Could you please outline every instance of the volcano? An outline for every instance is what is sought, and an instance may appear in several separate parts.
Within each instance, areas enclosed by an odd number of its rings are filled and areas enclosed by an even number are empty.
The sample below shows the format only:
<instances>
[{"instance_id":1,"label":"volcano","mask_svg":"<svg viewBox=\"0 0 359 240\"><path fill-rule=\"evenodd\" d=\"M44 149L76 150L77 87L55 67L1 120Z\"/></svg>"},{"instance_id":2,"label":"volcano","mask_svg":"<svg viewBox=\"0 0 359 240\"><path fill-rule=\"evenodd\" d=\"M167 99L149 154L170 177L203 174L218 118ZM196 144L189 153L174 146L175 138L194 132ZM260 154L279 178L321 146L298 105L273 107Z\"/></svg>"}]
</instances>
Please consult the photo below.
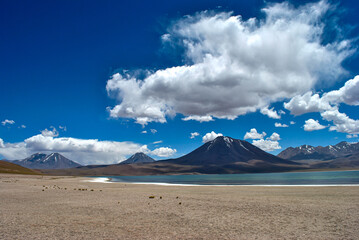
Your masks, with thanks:
<instances>
[{"instance_id":1,"label":"volcano","mask_svg":"<svg viewBox=\"0 0 359 240\"><path fill-rule=\"evenodd\" d=\"M22 160L17 160L11 161L11 162L27 168L34 169L60 169L73 168L81 166L81 165L65 157L58 153L52 153L48 155L41 153L35 153L29 157Z\"/></svg>"},{"instance_id":2,"label":"volcano","mask_svg":"<svg viewBox=\"0 0 359 240\"><path fill-rule=\"evenodd\" d=\"M213 140L208 142L186 155L177 159L172 160L173 162L178 164L193 165L223 165L241 162L244 163L249 163L252 161L257 160L272 164L281 164L298 165L290 160L286 160L268 153L248 142L243 140L234 139L230 137L223 136L219 136Z\"/></svg>"},{"instance_id":3,"label":"volcano","mask_svg":"<svg viewBox=\"0 0 359 240\"><path fill-rule=\"evenodd\" d=\"M139 153L136 153L126 160L122 162L118 163L120 164L124 164L141 163L146 163L155 162L155 160L147 155L141 152L137 152Z\"/></svg>"}]
</instances>

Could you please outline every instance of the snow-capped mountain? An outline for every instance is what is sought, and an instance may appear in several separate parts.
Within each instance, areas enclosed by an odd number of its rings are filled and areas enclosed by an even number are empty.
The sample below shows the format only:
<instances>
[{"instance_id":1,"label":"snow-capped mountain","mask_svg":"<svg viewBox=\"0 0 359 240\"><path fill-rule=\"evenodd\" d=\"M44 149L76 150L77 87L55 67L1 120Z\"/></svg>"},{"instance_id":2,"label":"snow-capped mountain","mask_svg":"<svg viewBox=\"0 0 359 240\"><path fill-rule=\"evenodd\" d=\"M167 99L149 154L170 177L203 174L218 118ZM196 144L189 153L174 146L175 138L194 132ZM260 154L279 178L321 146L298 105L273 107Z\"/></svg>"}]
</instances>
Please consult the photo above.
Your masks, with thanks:
<instances>
[{"instance_id":1,"label":"snow-capped mountain","mask_svg":"<svg viewBox=\"0 0 359 240\"><path fill-rule=\"evenodd\" d=\"M141 163L146 163L155 162L155 160L147 155L141 152L137 152L139 153L136 153L126 160L120 163L120 164L124 164Z\"/></svg>"},{"instance_id":2,"label":"snow-capped mountain","mask_svg":"<svg viewBox=\"0 0 359 240\"><path fill-rule=\"evenodd\" d=\"M22 160L17 160L11 161L11 162L27 168L36 169L59 169L72 168L77 167L82 165L70 160L58 153L52 153L48 155L41 153L35 153L29 157Z\"/></svg>"},{"instance_id":3,"label":"snow-capped mountain","mask_svg":"<svg viewBox=\"0 0 359 240\"><path fill-rule=\"evenodd\" d=\"M305 160L309 159L326 160L332 159L340 157L343 157L354 154L359 153L359 143L349 143L344 141L335 145L331 145L324 147L321 146L315 147L308 145L303 145L299 147L289 147L277 155L283 159L294 160Z\"/></svg>"}]
</instances>

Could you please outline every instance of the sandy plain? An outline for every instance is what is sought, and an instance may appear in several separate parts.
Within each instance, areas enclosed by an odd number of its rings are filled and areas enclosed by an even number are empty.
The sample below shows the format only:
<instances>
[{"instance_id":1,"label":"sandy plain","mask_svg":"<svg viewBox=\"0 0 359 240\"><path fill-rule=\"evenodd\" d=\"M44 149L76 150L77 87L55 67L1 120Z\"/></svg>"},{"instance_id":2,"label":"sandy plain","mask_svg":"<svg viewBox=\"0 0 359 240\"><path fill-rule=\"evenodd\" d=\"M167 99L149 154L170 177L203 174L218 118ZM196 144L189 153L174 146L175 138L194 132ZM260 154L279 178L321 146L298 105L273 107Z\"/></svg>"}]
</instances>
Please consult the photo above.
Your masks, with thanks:
<instances>
[{"instance_id":1,"label":"sandy plain","mask_svg":"<svg viewBox=\"0 0 359 240\"><path fill-rule=\"evenodd\" d=\"M269 187L247 186L169 186L87 182L88 178L78 177L61 177L0 174L0 239L359 239L359 186L335 187Z\"/></svg>"}]
</instances>

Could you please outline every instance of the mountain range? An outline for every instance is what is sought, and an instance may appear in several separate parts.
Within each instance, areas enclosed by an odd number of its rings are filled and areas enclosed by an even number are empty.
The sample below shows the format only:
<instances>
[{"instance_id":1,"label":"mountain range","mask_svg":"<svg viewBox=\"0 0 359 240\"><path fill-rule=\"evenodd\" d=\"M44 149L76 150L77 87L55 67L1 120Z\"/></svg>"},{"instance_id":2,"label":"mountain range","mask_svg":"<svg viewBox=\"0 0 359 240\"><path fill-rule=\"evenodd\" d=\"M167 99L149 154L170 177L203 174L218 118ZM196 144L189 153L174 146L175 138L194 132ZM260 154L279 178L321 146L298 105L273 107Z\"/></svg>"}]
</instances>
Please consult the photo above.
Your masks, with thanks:
<instances>
[{"instance_id":1,"label":"mountain range","mask_svg":"<svg viewBox=\"0 0 359 240\"><path fill-rule=\"evenodd\" d=\"M278 157L298 162L298 163L307 164L308 168L315 169L355 169L359 168L359 143L349 143L344 141L335 145L331 145L323 147L321 146L315 147L308 145L304 145L294 148L290 147L278 154Z\"/></svg>"},{"instance_id":2,"label":"mountain range","mask_svg":"<svg viewBox=\"0 0 359 240\"><path fill-rule=\"evenodd\" d=\"M136 153L126 160L118 164L106 165L94 165L82 166L68 159L57 153L53 153L48 155L40 153L34 154L25 159L12 162L28 168L39 169L44 173L58 175L149 175L192 174L221 174L244 173L271 172L278 172L298 170L323 169L333 168L344 169L351 169L359 167L359 143L355 143L341 142L335 145L313 147L309 145L303 145L295 148L290 147L275 156L266 152L246 141L235 139L228 137L220 136L215 139L204 144L193 151L179 158L156 161L150 157L143 153Z\"/></svg>"},{"instance_id":3,"label":"mountain range","mask_svg":"<svg viewBox=\"0 0 359 240\"><path fill-rule=\"evenodd\" d=\"M293 160L327 160L346 157L353 154L359 153L359 143L349 143L344 141L335 145L331 145L324 147L321 146L315 147L308 145L304 145L294 148L290 147L281 152L277 156L284 159Z\"/></svg>"},{"instance_id":4,"label":"mountain range","mask_svg":"<svg viewBox=\"0 0 359 240\"><path fill-rule=\"evenodd\" d=\"M220 174L243 173L266 172L275 172L297 170L306 168L299 163L283 159L266 152L246 141L220 136L215 139L206 143L188 154L176 159L171 159L152 162L124 164L102 165L94 165L68 169L58 170L45 170L44 172L49 174L64 175L147 175L180 174ZM136 158L136 154L127 160L124 162L133 162ZM141 154L142 158L146 154Z\"/></svg>"},{"instance_id":5,"label":"mountain range","mask_svg":"<svg viewBox=\"0 0 359 240\"><path fill-rule=\"evenodd\" d=\"M10 161L13 163L27 168L34 169L60 169L73 168L81 166L81 165L71 160L70 160L58 153L52 153L48 155L47 154L39 153L35 153L29 157L22 160L18 160Z\"/></svg>"}]
</instances>

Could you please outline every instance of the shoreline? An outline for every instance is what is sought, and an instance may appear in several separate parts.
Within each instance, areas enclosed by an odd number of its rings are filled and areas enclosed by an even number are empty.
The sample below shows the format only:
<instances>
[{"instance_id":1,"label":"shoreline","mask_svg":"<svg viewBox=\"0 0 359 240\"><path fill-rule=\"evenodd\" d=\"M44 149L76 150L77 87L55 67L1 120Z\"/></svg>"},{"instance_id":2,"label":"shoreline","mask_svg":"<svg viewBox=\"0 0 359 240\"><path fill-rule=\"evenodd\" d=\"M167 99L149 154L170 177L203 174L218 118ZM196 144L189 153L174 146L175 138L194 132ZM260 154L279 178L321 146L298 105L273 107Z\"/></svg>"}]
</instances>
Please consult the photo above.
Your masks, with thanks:
<instances>
[{"instance_id":1,"label":"shoreline","mask_svg":"<svg viewBox=\"0 0 359 240\"><path fill-rule=\"evenodd\" d=\"M103 183L112 183L127 184L144 185L148 185L169 186L183 186L204 187L213 187L211 186L218 187L242 187L240 186L247 187L359 187L359 184L310 184L282 185L265 185L259 184L255 185L254 183L253 185L237 184L186 184L169 183L149 182L113 182L109 179L102 179L98 180L95 178L91 180L83 180L84 182Z\"/></svg>"},{"instance_id":2,"label":"shoreline","mask_svg":"<svg viewBox=\"0 0 359 240\"><path fill-rule=\"evenodd\" d=\"M253 185L246 185L234 184L230 185L222 184L215 184L211 185L207 184L208 185L202 184L185 184L167 183L147 182L116 182L106 181L101 183L114 183L127 184L144 185L148 185L169 186L181 186L188 187L186 186L193 187L359 187L359 184L324 184L298 185Z\"/></svg>"}]
</instances>

